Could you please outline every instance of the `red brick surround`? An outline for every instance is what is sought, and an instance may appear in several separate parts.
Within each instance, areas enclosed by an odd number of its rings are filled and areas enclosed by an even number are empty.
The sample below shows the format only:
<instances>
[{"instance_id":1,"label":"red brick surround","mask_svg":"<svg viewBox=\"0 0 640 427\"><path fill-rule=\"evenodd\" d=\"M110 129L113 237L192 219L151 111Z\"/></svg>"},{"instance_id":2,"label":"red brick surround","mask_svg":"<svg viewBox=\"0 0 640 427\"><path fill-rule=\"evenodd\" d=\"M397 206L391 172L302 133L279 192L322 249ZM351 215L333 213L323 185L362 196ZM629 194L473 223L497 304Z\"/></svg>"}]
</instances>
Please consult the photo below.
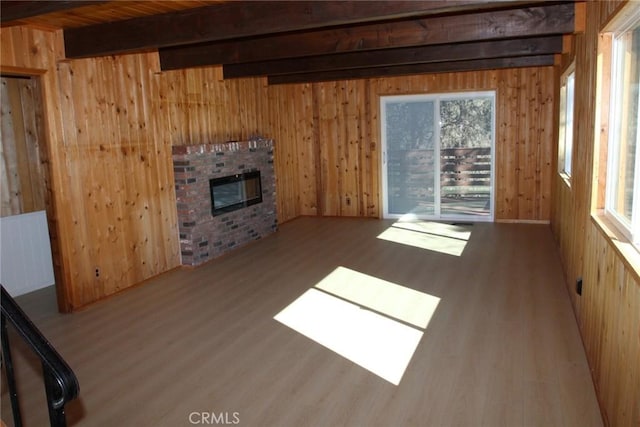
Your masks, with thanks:
<instances>
[{"instance_id":1,"label":"red brick surround","mask_svg":"<svg viewBox=\"0 0 640 427\"><path fill-rule=\"evenodd\" d=\"M249 141L180 146L172 146L180 238L182 264L194 266L201 264L226 252L272 233L277 230L277 221L275 191L275 178L273 164L273 140L257 138ZM262 184L262 203L260 203L214 217L212 211L209 181L211 179L260 169Z\"/></svg>"}]
</instances>

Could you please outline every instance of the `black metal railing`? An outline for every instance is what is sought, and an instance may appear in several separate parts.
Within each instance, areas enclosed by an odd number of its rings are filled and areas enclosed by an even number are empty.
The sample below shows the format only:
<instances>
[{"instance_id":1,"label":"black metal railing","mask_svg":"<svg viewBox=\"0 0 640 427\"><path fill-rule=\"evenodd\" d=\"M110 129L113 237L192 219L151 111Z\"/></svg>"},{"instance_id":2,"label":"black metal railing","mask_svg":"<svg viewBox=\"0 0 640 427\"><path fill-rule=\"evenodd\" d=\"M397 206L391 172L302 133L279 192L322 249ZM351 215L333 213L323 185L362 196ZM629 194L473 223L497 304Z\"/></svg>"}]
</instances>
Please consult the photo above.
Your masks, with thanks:
<instances>
[{"instance_id":1,"label":"black metal railing","mask_svg":"<svg viewBox=\"0 0 640 427\"><path fill-rule=\"evenodd\" d=\"M77 379L73 371L47 340L4 288L0 284L1 294L1 333L2 357L7 378L7 383L15 426L18 427L22 426L22 422L14 374L14 368L12 360L7 327L8 322L12 324L17 332L41 361L50 422L51 426L66 426L65 404L78 397L79 387Z\"/></svg>"}]
</instances>

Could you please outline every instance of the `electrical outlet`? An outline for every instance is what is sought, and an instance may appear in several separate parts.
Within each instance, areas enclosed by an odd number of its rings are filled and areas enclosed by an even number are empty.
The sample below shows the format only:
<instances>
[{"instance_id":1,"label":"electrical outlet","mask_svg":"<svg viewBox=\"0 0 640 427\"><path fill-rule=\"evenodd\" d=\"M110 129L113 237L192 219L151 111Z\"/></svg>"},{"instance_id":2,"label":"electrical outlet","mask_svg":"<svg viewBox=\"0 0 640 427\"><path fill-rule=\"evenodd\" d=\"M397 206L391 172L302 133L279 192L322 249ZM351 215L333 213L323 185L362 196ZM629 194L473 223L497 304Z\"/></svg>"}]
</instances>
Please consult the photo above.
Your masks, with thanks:
<instances>
[{"instance_id":1,"label":"electrical outlet","mask_svg":"<svg viewBox=\"0 0 640 427\"><path fill-rule=\"evenodd\" d=\"M578 295L582 295L582 293L583 281L581 277L576 280L576 292Z\"/></svg>"}]
</instances>

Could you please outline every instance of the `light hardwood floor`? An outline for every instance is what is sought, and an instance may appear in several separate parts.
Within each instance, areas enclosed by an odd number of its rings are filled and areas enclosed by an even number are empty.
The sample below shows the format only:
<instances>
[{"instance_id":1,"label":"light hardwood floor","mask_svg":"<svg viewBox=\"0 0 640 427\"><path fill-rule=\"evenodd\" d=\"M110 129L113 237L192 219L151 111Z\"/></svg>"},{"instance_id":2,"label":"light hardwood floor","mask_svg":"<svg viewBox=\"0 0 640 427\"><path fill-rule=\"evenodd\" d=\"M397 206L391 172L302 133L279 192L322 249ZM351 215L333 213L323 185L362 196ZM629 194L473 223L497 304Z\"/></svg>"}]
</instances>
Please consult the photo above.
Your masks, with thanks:
<instances>
[{"instance_id":1,"label":"light hardwood floor","mask_svg":"<svg viewBox=\"0 0 640 427\"><path fill-rule=\"evenodd\" d=\"M68 422L73 426L188 426L193 412L228 413L227 421L252 426L601 426L602 422L578 330L563 282L558 252L547 225L474 224L468 244L460 257L420 249L376 238L392 221L327 218L300 218L281 226L279 232L195 269L177 269L130 290L71 315L57 314L51 287L17 299L76 372L81 386L81 397L67 406ZM439 304L398 386L390 383L276 321L273 317L339 265L441 298ZM30 359L22 357L20 345L13 348L20 370L24 416L29 427L47 424L43 389ZM6 392L2 395L2 420L12 425Z\"/></svg>"}]
</instances>

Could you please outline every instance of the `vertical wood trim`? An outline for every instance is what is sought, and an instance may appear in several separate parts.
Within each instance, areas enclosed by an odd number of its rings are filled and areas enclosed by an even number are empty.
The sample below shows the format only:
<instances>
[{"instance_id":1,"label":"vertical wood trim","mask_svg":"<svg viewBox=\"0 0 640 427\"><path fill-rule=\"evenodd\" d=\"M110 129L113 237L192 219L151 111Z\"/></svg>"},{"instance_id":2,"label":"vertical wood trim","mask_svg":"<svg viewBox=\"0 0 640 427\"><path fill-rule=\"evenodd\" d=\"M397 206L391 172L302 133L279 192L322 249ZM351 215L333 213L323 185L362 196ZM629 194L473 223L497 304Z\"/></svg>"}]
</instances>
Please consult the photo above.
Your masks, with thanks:
<instances>
[{"instance_id":1,"label":"vertical wood trim","mask_svg":"<svg viewBox=\"0 0 640 427\"><path fill-rule=\"evenodd\" d=\"M594 127L597 133L594 137L594 151L595 155L594 170L595 172L592 184L591 201L591 209L604 209L605 202L606 179L608 156L609 120L609 111L610 105L612 36L609 34L600 34L598 40L598 51L596 77L596 82L595 119L596 121Z\"/></svg>"}]
</instances>

